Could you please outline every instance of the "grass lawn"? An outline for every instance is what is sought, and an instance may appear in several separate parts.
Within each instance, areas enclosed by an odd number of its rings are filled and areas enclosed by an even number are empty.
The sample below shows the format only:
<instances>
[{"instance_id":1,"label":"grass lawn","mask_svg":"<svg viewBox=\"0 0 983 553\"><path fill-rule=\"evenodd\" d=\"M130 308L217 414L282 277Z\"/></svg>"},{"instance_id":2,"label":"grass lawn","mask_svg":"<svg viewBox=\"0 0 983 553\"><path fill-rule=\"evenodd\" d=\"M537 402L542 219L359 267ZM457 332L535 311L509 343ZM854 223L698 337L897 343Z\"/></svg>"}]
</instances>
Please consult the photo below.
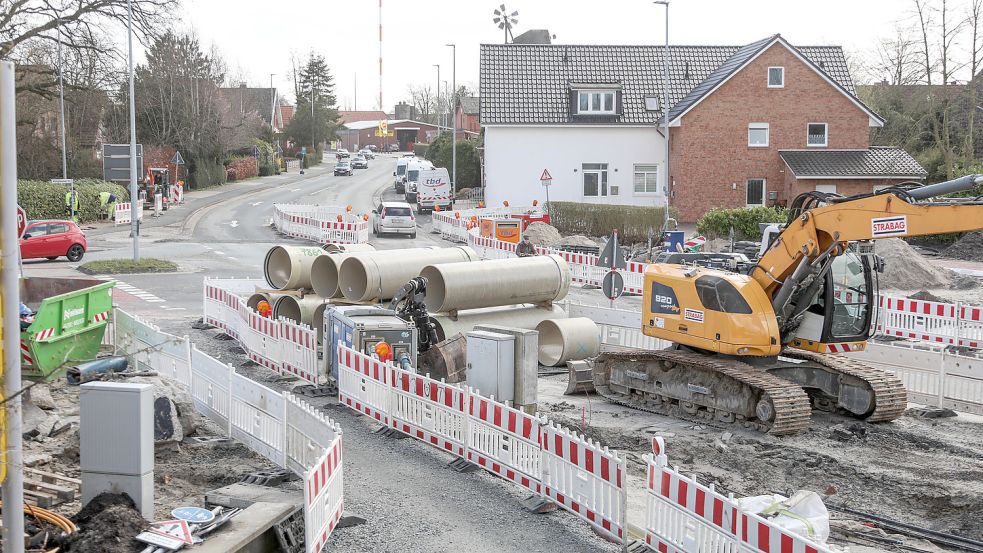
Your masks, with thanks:
<instances>
[{"instance_id":1,"label":"grass lawn","mask_svg":"<svg viewBox=\"0 0 983 553\"><path fill-rule=\"evenodd\" d=\"M93 261L82 264L78 268L79 271L89 275L106 274L125 274L171 272L177 271L178 265L171 261L152 258L143 258L138 261L134 261L131 259L116 259Z\"/></svg>"}]
</instances>

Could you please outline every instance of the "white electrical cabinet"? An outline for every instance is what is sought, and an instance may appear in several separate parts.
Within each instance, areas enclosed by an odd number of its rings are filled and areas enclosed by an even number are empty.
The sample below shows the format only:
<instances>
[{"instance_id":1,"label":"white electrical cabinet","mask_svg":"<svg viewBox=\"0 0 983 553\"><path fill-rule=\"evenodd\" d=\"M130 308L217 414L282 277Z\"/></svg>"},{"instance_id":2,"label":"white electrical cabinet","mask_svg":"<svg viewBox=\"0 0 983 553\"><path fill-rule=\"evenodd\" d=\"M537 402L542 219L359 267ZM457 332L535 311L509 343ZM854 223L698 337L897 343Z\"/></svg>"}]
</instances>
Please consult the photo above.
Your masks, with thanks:
<instances>
[{"instance_id":1,"label":"white electrical cabinet","mask_svg":"<svg viewBox=\"0 0 983 553\"><path fill-rule=\"evenodd\" d=\"M494 396L496 400L514 401L514 364L515 336L484 331L471 331L466 334L467 346L467 381L468 385L479 390L482 396Z\"/></svg>"}]
</instances>

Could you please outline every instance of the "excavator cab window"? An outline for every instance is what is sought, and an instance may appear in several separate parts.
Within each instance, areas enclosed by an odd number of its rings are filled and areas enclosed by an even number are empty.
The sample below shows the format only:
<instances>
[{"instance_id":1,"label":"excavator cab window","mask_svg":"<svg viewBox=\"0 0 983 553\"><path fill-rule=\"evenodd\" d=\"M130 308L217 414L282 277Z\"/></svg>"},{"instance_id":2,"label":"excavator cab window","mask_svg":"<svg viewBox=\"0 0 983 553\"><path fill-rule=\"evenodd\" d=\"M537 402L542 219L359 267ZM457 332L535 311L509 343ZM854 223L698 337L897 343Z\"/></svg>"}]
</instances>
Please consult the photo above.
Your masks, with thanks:
<instances>
[{"instance_id":1,"label":"excavator cab window","mask_svg":"<svg viewBox=\"0 0 983 553\"><path fill-rule=\"evenodd\" d=\"M866 340L869 336L872 301L875 294L871 293L872 283L868 259L864 256L859 256L852 252L847 252L834 260L826 278L826 283L822 299L825 306L826 315L822 340L827 343L841 341Z\"/></svg>"},{"instance_id":2,"label":"excavator cab window","mask_svg":"<svg viewBox=\"0 0 983 553\"><path fill-rule=\"evenodd\" d=\"M718 276L706 275L698 278L695 283L697 292L703 306L709 310L737 314L752 314L751 308L735 287L728 281Z\"/></svg>"}]
</instances>

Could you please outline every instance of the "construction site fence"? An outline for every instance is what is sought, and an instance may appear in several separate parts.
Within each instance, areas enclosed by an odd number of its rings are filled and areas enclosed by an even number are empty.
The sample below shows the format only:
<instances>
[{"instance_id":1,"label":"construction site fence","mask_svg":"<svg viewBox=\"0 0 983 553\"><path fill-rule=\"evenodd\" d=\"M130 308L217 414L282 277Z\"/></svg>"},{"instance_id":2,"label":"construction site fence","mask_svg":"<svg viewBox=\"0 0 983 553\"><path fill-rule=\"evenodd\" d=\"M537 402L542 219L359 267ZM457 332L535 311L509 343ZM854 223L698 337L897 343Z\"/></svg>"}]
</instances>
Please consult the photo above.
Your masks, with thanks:
<instances>
[{"instance_id":1,"label":"construction site fence","mask_svg":"<svg viewBox=\"0 0 983 553\"><path fill-rule=\"evenodd\" d=\"M187 336L180 337L161 331L157 326L116 307L112 316L116 354L127 356L133 369L155 371L162 377L180 384L189 391L196 410L220 428L223 434L244 444L276 465L290 470L304 480L304 511L306 552L321 552L344 509L342 431L339 425L302 399L287 392L278 392L237 373L234 367L200 351Z\"/></svg>"},{"instance_id":2,"label":"construction site fence","mask_svg":"<svg viewBox=\"0 0 983 553\"><path fill-rule=\"evenodd\" d=\"M121 224L128 224L132 222L132 206L131 202L117 202L115 205L113 215L114 226ZM143 220L143 211L144 201L139 199L136 203L137 207L138 220Z\"/></svg>"},{"instance_id":3,"label":"construction site fence","mask_svg":"<svg viewBox=\"0 0 983 553\"><path fill-rule=\"evenodd\" d=\"M274 204L273 226L280 232L288 236L312 241L321 244L333 243L340 244L354 244L367 242L369 237L369 224L365 218L354 214L344 207L297 204Z\"/></svg>"}]
</instances>

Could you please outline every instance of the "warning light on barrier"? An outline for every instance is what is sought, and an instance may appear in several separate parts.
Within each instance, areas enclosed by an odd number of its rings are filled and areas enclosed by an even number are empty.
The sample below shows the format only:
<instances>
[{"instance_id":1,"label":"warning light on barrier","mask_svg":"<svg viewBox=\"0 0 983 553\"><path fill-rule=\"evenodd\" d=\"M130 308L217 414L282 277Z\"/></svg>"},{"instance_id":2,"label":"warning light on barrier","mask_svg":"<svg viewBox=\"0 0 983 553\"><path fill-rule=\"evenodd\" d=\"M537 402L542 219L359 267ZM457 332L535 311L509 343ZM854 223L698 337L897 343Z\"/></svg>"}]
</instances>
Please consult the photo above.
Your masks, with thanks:
<instances>
[{"instance_id":1,"label":"warning light on barrier","mask_svg":"<svg viewBox=\"0 0 983 553\"><path fill-rule=\"evenodd\" d=\"M478 208L484 208L485 206L485 205L483 201L479 201L478 204Z\"/></svg>"},{"instance_id":2,"label":"warning light on barrier","mask_svg":"<svg viewBox=\"0 0 983 553\"><path fill-rule=\"evenodd\" d=\"M363 214L363 216L362 216L364 221L368 221L369 219L369 218L368 214Z\"/></svg>"},{"instance_id":3,"label":"warning light on barrier","mask_svg":"<svg viewBox=\"0 0 983 553\"><path fill-rule=\"evenodd\" d=\"M538 206L538 199L534 199L532 202L532 206L534 207Z\"/></svg>"},{"instance_id":4,"label":"warning light on barrier","mask_svg":"<svg viewBox=\"0 0 983 553\"><path fill-rule=\"evenodd\" d=\"M455 212L455 219L460 219L460 212Z\"/></svg>"},{"instance_id":5,"label":"warning light on barrier","mask_svg":"<svg viewBox=\"0 0 983 553\"><path fill-rule=\"evenodd\" d=\"M375 352L378 357L380 361L387 362L392 360L392 348L386 341L382 341L377 343L375 347Z\"/></svg>"},{"instance_id":6,"label":"warning light on barrier","mask_svg":"<svg viewBox=\"0 0 983 553\"><path fill-rule=\"evenodd\" d=\"M340 215L338 215L337 218L337 222L341 222L343 221L343 217Z\"/></svg>"},{"instance_id":7,"label":"warning light on barrier","mask_svg":"<svg viewBox=\"0 0 983 553\"><path fill-rule=\"evenodd\" d=\"M505 207L509 207L509 204L508 200L504 200L506 201L503 201L503 206Z\"/></svg>"},{"instance_id":8,"label":"warning light on barrier","mask_svg":"<svg viewBox=\"0 0 983 553\"><path fill-rule=\"evenodd\" d=\"M351 205L347 205L346 208L346 212L349 212L349 214L352 210L353 209Z\"/></svg>"}]
</instances>

